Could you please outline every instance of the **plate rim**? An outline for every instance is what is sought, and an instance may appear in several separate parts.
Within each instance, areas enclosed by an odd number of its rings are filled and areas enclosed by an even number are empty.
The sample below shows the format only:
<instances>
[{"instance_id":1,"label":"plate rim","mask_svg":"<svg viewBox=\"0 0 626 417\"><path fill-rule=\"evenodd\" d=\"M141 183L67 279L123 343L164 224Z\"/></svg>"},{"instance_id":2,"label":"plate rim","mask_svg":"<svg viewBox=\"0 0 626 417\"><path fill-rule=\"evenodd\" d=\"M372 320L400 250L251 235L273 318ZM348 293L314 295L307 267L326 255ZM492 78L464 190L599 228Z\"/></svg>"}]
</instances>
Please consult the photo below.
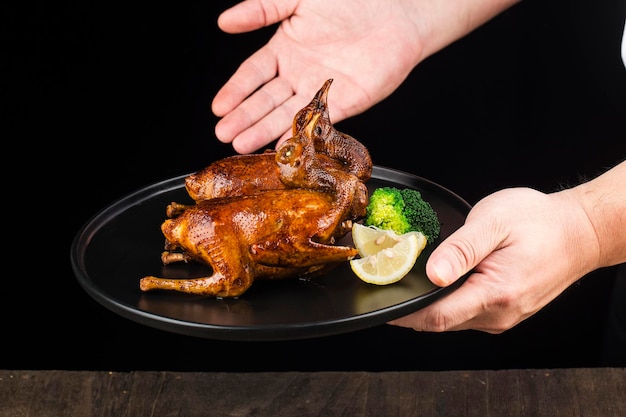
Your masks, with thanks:
<instances>
[{"instance_id":1,"label":"plate rim","mask_svg":"<svg viewBox=\"0 0 626 417\"><path fill-rule=\"evenodd\" d=\"M115 299L107 297L95 288L96 284L90 276L84 264L86 251L93 236L112 219L129 209L160 194L166 193L184 187L184 179L191 173L187 173L161 180L135 190L110 203L95 214L80 227L71 243L70 256L72 269L81 287L96 301L113 312L133 321L150 327L186 335L214 339L243 341L280 340L295 340L326 336L370 328L411 313L433 302L458 288L466 280L470 273L464 275L448 287L439 287L403 302L381 309L338 319L297 323L291 324L232 326L192 322L170 317L139 309ZM417 175L384 166L373 165L372 178L384 181L398 183L398 177L428 185L445 193L457 202L466 215L471 208L470 204L456 193L435 182ZM371 323L355 327L355 322ZM367 320L375 316L378 320Z\"/></svg>"}]
</instances>

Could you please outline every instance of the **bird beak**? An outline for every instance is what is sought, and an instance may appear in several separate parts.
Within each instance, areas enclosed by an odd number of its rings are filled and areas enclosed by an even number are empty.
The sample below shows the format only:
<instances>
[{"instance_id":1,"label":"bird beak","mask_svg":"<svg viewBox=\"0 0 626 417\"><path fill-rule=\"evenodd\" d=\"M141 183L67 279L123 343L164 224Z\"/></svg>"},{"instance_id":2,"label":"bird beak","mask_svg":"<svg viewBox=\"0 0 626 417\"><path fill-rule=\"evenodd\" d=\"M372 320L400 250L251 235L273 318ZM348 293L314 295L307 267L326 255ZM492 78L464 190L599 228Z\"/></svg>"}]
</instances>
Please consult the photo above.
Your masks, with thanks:
<instances>
[{"instance_id":1,"label":"bird beak","mask_svg":"<svg viewBox=\"0 0 626 417\"><path fill-rule=\"evenodd\" d=\"M329 88L333 81L333 79L328 79L318 91L308 105L300 110L293 119L292 129L292 133L295 137L300 130L304 128L309 122L312 114L316 113L320 115L328 116L328 111L327 100Z\"/></svg>"}]
</instances>

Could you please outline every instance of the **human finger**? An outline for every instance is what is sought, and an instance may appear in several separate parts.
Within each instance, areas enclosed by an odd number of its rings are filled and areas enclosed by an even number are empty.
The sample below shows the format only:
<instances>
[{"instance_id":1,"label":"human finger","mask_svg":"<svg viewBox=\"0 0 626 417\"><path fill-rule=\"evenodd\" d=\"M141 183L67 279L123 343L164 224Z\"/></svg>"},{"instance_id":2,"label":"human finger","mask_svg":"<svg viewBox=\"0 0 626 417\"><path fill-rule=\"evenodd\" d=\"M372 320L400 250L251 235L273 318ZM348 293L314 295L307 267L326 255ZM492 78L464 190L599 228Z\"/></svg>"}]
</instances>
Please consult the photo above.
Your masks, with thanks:
<instances>
[{"instance_id":1,"label":"human finger","mask_svg":"<svg viewBox=\"0 0 626 417\"><path fill-rule=\"evenodd\" d=\"M435 248L426 263L426 272L428 277L434 285L446 287L471 270L490 254L502 246L505 238L504 229L499 223L498 217L476 215L483 210L480 201L472 210L468 216L464 225L447 237L440 245Z\"/></svg>"},{"instance_id":2,"label":"human finger","mask_svg":"<svg viewBox=\"0 0 626 417\"><path fill-rule=\"evenodd\" d=\"M479 272L471 274L465 282L451 293L422 309L403 317L389 322L388 324L403 327L411 328L417 331L438 332L470 330L475 330L495 334L501 333L513 327L529 315L512 308L508 310L497 307L504 304L513 305L504 301L509 297L499 289L499 285L506 285L495 282Z\"/></svg>"},{"instance_id":3,"label":"human finger","mask_svg":"<svg viewBox=\"0 0 626 417\"><path fill-rule=\"evenodd\" d=\"M226 143L231 142L244 131L248 129L279 107L283 105L287 100L293 96L293 91L289 85L280 78L275 78L265 84L223 117L215 126L215 133L219 140ZM285 128L289 123L288 119L287 121L278 121L277 131L268 132L266 133L276 135L280 128Z\"/></svg>"},{"instance_id":4,"label":"human finger","mask_svg":"<svg viewBox=\"0 0 626 417\"><path fill-rule=\"evenodd\" d=\"M259 88L275 78L276 77L278 64L276 54L272 48L266 45L245 60L227 81L218 91L212 101L212 110L215 115L219 117L223 117L237 107L249 96Z\"/></svg>"},{"instance_id":5,"label":"human finger","mask_svg":"<svg viewBox=\"0 0 626 417\"><path fill-rule=\"evenodd\" d=\"M273 141L279 139L283 141L291 136L292 132L292 123L295 113L307 103L298 96L294 95L281 105L276 108L252 126L235 136L232 142L232 145L236 152L243 154L253 152L259 149Z\"/></svg>"},{"instance_id":6,"label":"human finger","mask_svg":"<svg viewBox=\"0 0 626 417\"><path fill-rule=\"evenodd\" d=\"M218 27L225 32L233 34L247 32L262 28L279 22L292 15L298 1L286 1L278 2L274 0L244 0L225 10L218 16Z\"/></svg>"}]
</instances>

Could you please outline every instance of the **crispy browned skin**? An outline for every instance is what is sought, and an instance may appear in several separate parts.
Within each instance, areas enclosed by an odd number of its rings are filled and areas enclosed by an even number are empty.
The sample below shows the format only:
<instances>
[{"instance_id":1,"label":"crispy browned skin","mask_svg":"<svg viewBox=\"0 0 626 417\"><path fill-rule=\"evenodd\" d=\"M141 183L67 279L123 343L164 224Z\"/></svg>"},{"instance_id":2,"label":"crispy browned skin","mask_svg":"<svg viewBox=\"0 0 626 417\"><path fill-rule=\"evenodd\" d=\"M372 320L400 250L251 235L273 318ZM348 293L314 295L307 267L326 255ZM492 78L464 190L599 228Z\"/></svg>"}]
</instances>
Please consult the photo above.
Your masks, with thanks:
<instances>
[{"instance_id":1,"label":"crispy browned skin","mask_svg":"<svg viewBox=\"0 0 626 417\"><path fill-rule=\"evenodd\" d=\"M238 195L247 195L262 191L284 188L279 171L274 160L276 152L268 150L259 154L236 155L219 160L201 170L188 176L185 181L187 192L195 202L211 198ZM326 81L309 104L298 112L294 118L292 130L294 137L298 137L312 115L319 115L314 131L308 132L320 162L329 169L339 169L356 175L360 180L365 182L370 178L372 170L372 160L366 147L354 138L335 129L331 122L327 102L329 88L332 83L331 79Z\"/></svg>"},{"instance_id":2,"label":"crispy browned skin","mask_svg":"<svg viewBox=\"0 0 626 417\"><path fill-rule=\"evenodd\" d=\"M332 210L334 203L333 196L323 192L298 189L290 191L290 198L285 198L283 191L271 191L250 196L231 197L223 201L219 199L205 200L187 208L179 216L165 221L161 228L169 244L165 247L170 250L183 249L183 257L175 252L164 252L163 259L165 264L178 260L203 262L211 266L214 272L211 276L194 279L169 279L146 277L141 280L141 290L167 289L196 294L223 297L235 297L244 293L255 280L272 278L276 279L309 275L332 264L354 257L357 253L353 247L332 246L333 234L342 234L349 224L331 230L326 218L318 218L316 214Z\"/></svg>"},{"instance_id":3,"label":"crispy browned skin","mask_svg":"<svg viewBox=\"0 0 626 417\"><path fill-rule=\"evenodd\" d=\"M269 150L261 154L255 154L235 155L218 160L206 167L186 177L185 182L186 189L190 197L195 201L199 201L212 198L239 195L248 195L260 192L286 188L280 179L280 172L275 160L276 152ZM319 158L324 165L338 169L342 168L341 162L320 154Z\"/></svg>"},{"instance_id":4,"label":"crispy browned skin","mask_svg":"<svg viewBox=\"0 0 626 417\"><path fill-rule=\"evenodd\" d=\"M244 293L255 280L310 276L324 272L358 254L354 247L335 245L336 241L350 230L354 221L364 216L368 198L365 182L343 164L329 163L327 157L316 150L313 138L327 122L321 111L308 111L299 115L296 135L283 143L276 152L258 155L264 158L263 166L276 168L281 187L265 189L269 182L262 182L248 189L244 179L251 173L244 165L227 162L226 167L238 169L228 172L242 174L236 178L239 185L225 187L236 191L225 196L197 200L196 204L187 206L173 202L167 209L168 219L160 227L166 239L165 251L162 255L163 263L195 261L207 264L212 268L212 275L193 279L170 279L148 276L141 279L140 288L144 291L159 289L220 297L237 297ZM255 171L258 175L259 162L254 162ZM371 174L364 172L360 174L368 179Z\"/></svg>"}]
</instances>

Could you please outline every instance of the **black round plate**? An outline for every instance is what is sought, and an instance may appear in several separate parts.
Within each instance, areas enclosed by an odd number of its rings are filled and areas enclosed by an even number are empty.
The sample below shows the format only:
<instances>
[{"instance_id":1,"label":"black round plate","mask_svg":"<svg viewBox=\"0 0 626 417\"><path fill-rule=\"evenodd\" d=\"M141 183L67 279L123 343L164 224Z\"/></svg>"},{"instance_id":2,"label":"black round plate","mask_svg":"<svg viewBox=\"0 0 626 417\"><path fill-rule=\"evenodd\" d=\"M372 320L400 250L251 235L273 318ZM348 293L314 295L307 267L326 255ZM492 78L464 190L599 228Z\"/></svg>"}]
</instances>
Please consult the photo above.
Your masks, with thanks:
<instances>
[{"instance_id":1,"label":"black round plate","mask_svg":"<svg viewBox=\"0 0 626 417\"><path fill-rule=\"evenodd\" d=\"M301 339L355 331L386 323L424 307L458 287L465 277L449 287L439 288L432 285L425 275L425 262L434 247L463 224L471 206L456 194L437 184L420 177L375 165L368 187L370 191L383 186L418 189L436 211L442 225L439 239L425 248L412 271L398 283L385 286L377 286L365 283L352 272L348 262L323 276L307 280L259 281L237 299L219 299L166 291L142 292L139 288L139 280L146 275L182 278L197 276L210 271L209 267L193 263L163 265L160 257L165 241L159 226L165 219L165 208L170 202L192 203L184 187L184 175L151 185L127 196L105 208L83 226L75 237L71 249L71 263L80 285L97 301L117 314L140 323L171 332L214 339L251 341ZM351 244L351 237L348 233L343 243Z\"/></svg>"}]
</instances>

